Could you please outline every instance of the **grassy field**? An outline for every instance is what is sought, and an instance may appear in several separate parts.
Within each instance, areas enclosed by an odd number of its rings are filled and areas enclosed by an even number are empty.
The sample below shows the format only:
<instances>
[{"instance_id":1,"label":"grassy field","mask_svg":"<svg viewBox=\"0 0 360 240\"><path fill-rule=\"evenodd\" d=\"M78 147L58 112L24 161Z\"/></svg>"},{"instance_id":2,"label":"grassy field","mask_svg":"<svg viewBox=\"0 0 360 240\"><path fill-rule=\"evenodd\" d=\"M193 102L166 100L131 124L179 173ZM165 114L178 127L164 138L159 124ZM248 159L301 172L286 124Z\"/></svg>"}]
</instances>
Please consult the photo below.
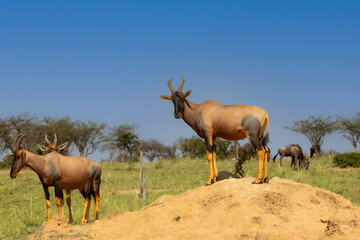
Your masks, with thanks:
<instances>
[{"instance_id":1,"label":"grassy field","mask_svg":"<svg viewBox=\"0 0 360 240\"><path fill-rule=\"evenodd\" d=\"M115 164L102 164L103 170L101 188L100 219L113 212L135 211L152 202L163 194L177 194L204 185L208 176L208 164L205 159L177 159L173 161L163 162L145 163L144 167L149 189L147 201L143 202L139 200L134 190L139 188L139 169L138 164L119 163ZM44 193L37 174L28 169L23 169L15 180L10 179L8 170L0 170L0 239L26 239L27 235L39 229L46 218L46 211ZM353 205L360 206L360 169L332 169L332 160L329 156L311 160L309 171L294 171L290 169L290 162L286 158L284 162L284 167L280 168L278 162L269 164L269 170L270 176L284 178L322 188L335 192L352 201ZM72 194L72 205L74 224L79 224L82 214L84 201L79 192L75 190ZM246 176L255 176L257 171L257 159L247 161L244 165ZM233 172L235 161L218 161L218 169ZM57 208L55 204L53 188L51 188L50 200L51 204L51 216L57 215ZM68 215L66 204L64 213ZM91 211L93 211L93 201Z\"/></svg>"}]
</instances>

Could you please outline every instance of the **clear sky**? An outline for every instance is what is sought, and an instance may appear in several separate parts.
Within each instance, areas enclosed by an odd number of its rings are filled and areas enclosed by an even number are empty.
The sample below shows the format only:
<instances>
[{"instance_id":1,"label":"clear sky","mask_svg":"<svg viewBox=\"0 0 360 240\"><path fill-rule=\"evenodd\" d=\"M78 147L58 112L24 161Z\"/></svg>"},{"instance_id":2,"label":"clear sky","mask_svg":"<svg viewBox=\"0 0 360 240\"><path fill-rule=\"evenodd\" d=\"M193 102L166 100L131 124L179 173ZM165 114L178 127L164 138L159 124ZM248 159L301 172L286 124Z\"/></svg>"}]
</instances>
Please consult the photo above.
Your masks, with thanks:
<instances>
[{"instance_id":1,"label":"clear sky","mask_svg":"<svg viewBox=\"0 0 360 240\"><path fill-rule=\"evenodd\" d=\"M308 115L353 117L359 111L360 71L360 1L204 1L0 1L0 118L29 112L39 117L48 116L59 118L68 116L75 120L103 122L115 127L127 120L139 125L138 133L141 139L155 138L166 144L170 144L179 137L190 137L195 134L186 123L173 117L173 105L157 97L169 93L167 82L172 76L174 88L178 87L182 74L186 80L183 90L192 90L189 100L198 104L209 99L225 104L241 104L258 106L266 110L270 117L270 147L273 153L280 146L298 142L308 153L310 144L306 137L283 128L296 120L308 119ZM340 152L352 151L352 145L338 133L325 137L323 150L333 149ZM104 158L99 152L94 158Z\"/></svg>"}]
</instances>

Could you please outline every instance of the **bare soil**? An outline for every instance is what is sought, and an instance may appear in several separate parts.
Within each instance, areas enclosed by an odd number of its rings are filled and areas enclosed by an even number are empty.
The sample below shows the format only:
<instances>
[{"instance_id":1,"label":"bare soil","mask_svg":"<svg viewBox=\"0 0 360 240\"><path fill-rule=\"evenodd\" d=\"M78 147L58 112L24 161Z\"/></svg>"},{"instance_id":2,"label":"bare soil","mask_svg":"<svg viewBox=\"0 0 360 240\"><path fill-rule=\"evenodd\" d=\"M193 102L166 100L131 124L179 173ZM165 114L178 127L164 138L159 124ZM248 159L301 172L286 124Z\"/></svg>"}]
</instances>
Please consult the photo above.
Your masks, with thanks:
<instances>
[{"instance_id":1,"label":"bare soil","mask_svg":"<svg viewBox=\"0 0 360 240\"><path fill-rule=\"evenodd\" d=\"M252 239L262 240L281 239L360 239L360 208L353 206L351 202L336 194L329 191L284 179L275 178L271 179L269 184L251 185L253 178L244 178L242 179L230 179L222 181L207 187L200 187L175 196L171 195L164 195L148 206L136 212L114 213L102 219L86 225L68 225L65 215L53 217L49 223L45 223L41 232L35 235L39 237L57 239L146 239L164 239L168 240L179 239L206 240L217 239L237 239L241 240Z\"/></svg>"}]
</instances>

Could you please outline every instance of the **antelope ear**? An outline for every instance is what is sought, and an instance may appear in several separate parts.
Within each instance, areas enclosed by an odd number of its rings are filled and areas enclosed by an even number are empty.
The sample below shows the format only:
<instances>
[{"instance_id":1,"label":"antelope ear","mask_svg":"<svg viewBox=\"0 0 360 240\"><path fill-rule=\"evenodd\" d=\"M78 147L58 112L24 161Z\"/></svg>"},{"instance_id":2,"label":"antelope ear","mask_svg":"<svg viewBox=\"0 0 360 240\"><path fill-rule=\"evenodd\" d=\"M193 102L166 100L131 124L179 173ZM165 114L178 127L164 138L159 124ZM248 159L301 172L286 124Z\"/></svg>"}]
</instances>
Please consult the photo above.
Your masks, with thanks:
<instances>
[{"instance_id":1,"label":"antelope ear","mask_svg":"<svg viewBox=\"0 0 360 240\"><path fill-rule=\"evenodd\" d=\"M45 146L39 144L37 145L38 147L41 151L45 152Z\"/></svg>"},{"instance_id":2,"label":"antelope ear","mask_svg":"<svg viewBox=\"0 0 360 240\"><path fill-rule=\"evenodd\" d=\"M61 150L65 149L68 143L69 142L66 142L64 143L59 146L59 150Z\"/></svg>"},{"instance_id":3,"label":"antelope ear","mask_svg":"<svg viewBox=\"0 0 360 240\"><path fill-rule=\"evenodd\" d=\"M189 90L184 93L185 98L189 96L191 94L191 90Z\"/></svg>"},{"instance_id":4,"label":"antelope ear","mask_svg":"<svg viewBox=\"0 0 360 240\"><path fill-rule=\"evenodd\" d=\"M167 95L163 95L161 96L158 97L164 100L172 100L172 97Z\"/></svg>"}]
</instances>

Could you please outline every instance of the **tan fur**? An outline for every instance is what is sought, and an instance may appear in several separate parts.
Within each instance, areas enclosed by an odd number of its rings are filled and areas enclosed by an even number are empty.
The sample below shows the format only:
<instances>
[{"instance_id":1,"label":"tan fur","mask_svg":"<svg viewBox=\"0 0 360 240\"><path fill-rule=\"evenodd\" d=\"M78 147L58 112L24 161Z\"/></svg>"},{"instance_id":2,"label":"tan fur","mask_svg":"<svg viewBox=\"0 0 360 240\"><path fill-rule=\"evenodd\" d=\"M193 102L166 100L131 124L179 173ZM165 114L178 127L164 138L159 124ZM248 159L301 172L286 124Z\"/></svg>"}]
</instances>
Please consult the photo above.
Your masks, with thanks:
<instances>
[{"instance_id":1,"label":"tan fur","mask_svg":"<svg viewBox=\"0 0 360 240\"><path fill-rule=\"evenodd\" d=\"M61 190L67 190L67 195L66 195L69 208L69 220L71 223L72 219L70 200L70 190L80 189L80 191L86 189L89 183L89 178L88 173L91 168L95 166L101 168L99 164L84 157L72 156L64 156L57 152L52 152L46 155L38 155L25 150L16 150L14 153L16 157L17 161L22 161L17 165L17 169L12 176L14 179L23 166L28 166L38 174L41 182L48 186L54 186L54 179L52 175L55 170L58 177L59 186ZM85 201L84 214L82 219L87 219L81 223L88 222L89 210L91 199L90 195ZM63 199L56 197L56 205L57 205L59 214L64 214L63 203ZM94 216L98 218L100 195L96 194L95 199L95 207ZM47 222L50 219L49 214L50 202L46 200L47 214Z\"/></svg>"},{"instance_id":2,"label":"tan fur","mask_svg":"<svg viewBox=\"0 0 360 240\"><path fill-rule=\"evenodd\" d=\"M236 141L246 138L251 139L251 135L244 125L241 124L243 120L249 117L256 118L261 126L257 135L264 137L268 135L269 127L269 117L266 111L256 106L236 105L223 105L215 101L211 100L206 101L200 104L196 104L191 102L186 99L190 94L191 90L184 93L181 92L184 81L183 77L178 91L175 91L171 84L171 79L167 82L172 94L171 96L164 95L159 97L164 100L172 100L176 107L174 114L174 118L181 118L201 137L211 146L215 143L216 137L220 137L224 139ZM268 150L269 149L261 145L261 149L256 149L258 153L259 159L258 173L254 182L259 183L264 168L263 181L268 181L267 162ZM209 164L209 178L206 184L210 184L216 181L218 174L216 163L216 153L213 151L209 152L207 149L207 157ZM180 103L178 107L176 106Z\"/></svg>"}]
</instances>

